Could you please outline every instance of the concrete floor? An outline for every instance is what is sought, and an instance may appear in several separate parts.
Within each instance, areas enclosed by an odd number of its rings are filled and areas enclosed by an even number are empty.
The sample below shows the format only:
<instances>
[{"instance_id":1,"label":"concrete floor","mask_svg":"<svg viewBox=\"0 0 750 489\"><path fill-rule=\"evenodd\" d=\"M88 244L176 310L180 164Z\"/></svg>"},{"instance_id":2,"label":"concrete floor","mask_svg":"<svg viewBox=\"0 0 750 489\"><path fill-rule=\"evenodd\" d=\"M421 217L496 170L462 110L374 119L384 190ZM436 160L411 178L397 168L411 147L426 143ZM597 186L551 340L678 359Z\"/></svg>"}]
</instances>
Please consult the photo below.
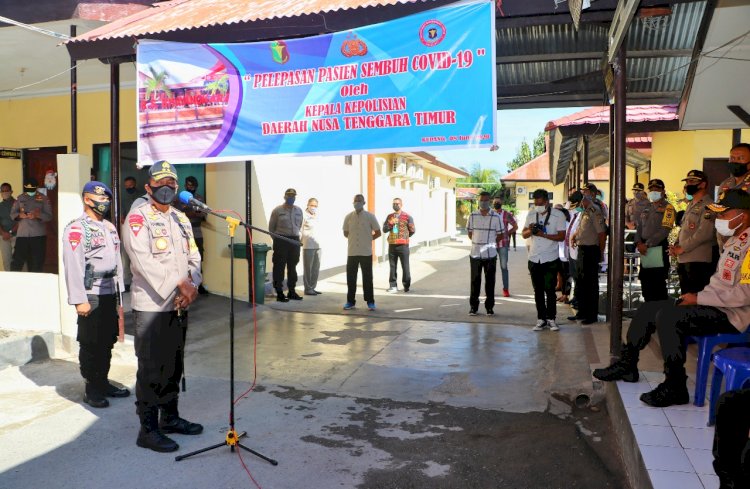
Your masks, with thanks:
<instances>
[{"instance_id":1,"label":"concrete floor","mask_svg":"<svg viewBox=\"0 0 750 489\"><path fill-rule=\"evenodd\" d=\"M412 256L413 284L411 293L387 294L387 264L375 269L378 311L342 311L345 281L342 275L330 276L319 285L323 295L289 303L269 302L257 310L257 389L236 404L236 428L250 432L245 444L280 461L276 468L247 453L241 454L259 487L274 488L454 488L582 488L623 487L609 432L607 414L599 408L575 409L572 401L580 393L599 401L603 394L592 386L590 364L606 363L607 325L590 328L565 322L569 309L560 305L561 332L531 332L535 314L523 248L511 253L511 299L498 299L495 317L468 317L468 247L465 242L421 250ZM82 387L74 354L0 371L0 487L182 487L256 487L244 471L237 454L225 447L176 463L173 454L159 454L135 447L138 422L131 399L114 399L110 408L97 411L81 403ZM228 299L215 296L202 297L191 311L186 360L187 388L180 401L182 416L205 424L204 434L196 437L175 436L182 454L223 440L229 421ZM252 312L246 303L236 303L236 394L243 392L253 380L253 341ZM132 388L136 377L132 340L117 345L110 378Z\"/></svg>"}]
</instances>

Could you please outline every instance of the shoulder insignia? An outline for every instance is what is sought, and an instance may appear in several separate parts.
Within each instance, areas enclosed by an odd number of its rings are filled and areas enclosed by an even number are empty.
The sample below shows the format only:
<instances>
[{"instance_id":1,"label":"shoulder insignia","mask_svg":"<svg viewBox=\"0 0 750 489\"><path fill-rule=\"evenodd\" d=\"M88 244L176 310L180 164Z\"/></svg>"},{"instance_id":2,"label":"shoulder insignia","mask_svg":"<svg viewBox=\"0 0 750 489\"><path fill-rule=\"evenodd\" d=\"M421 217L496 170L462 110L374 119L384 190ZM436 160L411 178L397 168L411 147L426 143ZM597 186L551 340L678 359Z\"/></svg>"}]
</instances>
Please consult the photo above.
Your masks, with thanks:
<instances>
[{"instance_id":1,"label":"shoulder insignia","mask_svg":"<svg viewBox=\"0 0 750 489\"><path fill-rule=\"evenodd\" d=\"M670 205L667 205L664 211L664 215L662 221L662 226L667 227L673 227L674 225L676 216L674 207Z\"/></svg>"},{"instance_id":2,"label":"shoulder insignia","mask_svg":"<svg viewBox=\"0 0 750 489\"><path fill-rule=\"evenodd\" d=\"M136 237L142 228L144 224L144 219L142 215L138 213L132 213L128 218L128 223L131 230Z\"/></svg>"},{"instance_id":3,"label":"shoulder insignia","mask_svg":"<svg viewBox=\"0 0 750 489\"><path fill-rule=\"evenodd\" d=\"M68 241L71 247L74 252L81 242L82 234L80 231L75 230L71 230L68 234Z\"/></svg>"}]
</instances>

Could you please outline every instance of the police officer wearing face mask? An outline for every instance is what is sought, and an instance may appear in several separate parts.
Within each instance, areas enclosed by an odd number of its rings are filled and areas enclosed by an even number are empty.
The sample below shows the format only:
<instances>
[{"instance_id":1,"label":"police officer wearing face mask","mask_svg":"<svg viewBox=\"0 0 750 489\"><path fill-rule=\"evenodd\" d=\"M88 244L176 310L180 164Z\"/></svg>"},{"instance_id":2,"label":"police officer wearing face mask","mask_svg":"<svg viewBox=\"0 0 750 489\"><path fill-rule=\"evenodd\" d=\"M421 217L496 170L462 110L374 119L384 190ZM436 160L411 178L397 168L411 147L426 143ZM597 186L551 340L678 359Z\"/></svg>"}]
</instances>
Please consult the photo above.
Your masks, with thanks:
<instances>
[{"instance_id":1,"label":"police officer wearing face mask","mask_svg":"<svg viewBox=\"0 0 750 489\"><path fill-rule=\"evenodd\" d=\"M750 322L750 265L747 254L750 249L750 194L740 189L731 189L720 196L718 204L709 204L708 208L717 214L715 225L717 231L728 239L720 259L718 268L706 286L699 292L682 294L678 301L668 300L645 303L639 308L629 328L621 359L604 369L596 369L593 373L594 377L606 381L624 380L628 382L637 382L639 375L637 367L639 351L647 346L654 331L658 333L664 364L665 381L650 392L643 394L640 398L645 404L656 407L685 404L691 400L686 385L687 377L685 371L686 347L685 337L693 335L738 334L746 331ZM737 460L723 459L722 468L736 467ZM730 431L737 430L739 425L730 422L721 428ZM727 436L726 430L720 433L717 421L717 436ZM747 410L740 414L746 419ZM721 487L748 487L744 485Z\"/></svg>"},{"instance_id":2,"label":"police officer wearing face mask","mask_svg":"<svg viewBox=\"0 0 750 489\"><path fill-rule=\"evenodd\" d=\"M639 277L641 283L643 299L647 302L668 299L667 284L669 265L667 240L671 230L674 226L676 214L674 207L665 199L665 187L663 181L659 179L652 179L648 185L648 196L650 203L642 213L637 228L634 242L637 250L642 255ZM649 259L644 258L649 254Z\"/></svg>"},{"instance_id":3,"label":"police officer wearing face mask","mask_svg":"<svg viewBox=\"0 0 750 489\"><path fill-rule=\"evenodd\" d=\"M689 203L684 213L677 242L669 248L669 255L677 258L681 293L697 292L703 289L708 283L715 269L713 261L713 247L715 243L715 230L714 226L715 214L707 208L713 201L707 191L708 180L704 172L697 170L691 170L683 181L686 183L685 188L686 195L689 199Z\"/></svg>"},{"instance_id":4,"label":"police officer wearing face mask","mask_svg":"<svg viewBox=\"0 0 750 489\"><path fill-rule=\"evenodd\" d=\"M719 192L723 193L730 189L741 189L747 192L750 191L750 144L746 143L739 143L731 148L727 165L731 175L719 184ZM717 234L717 237L720 247L726 242L726 237Z\"/></svg>"},{"instance_id":5,"label":"police officer wearing face mask","mask_svg":"<svg viewBox=\"0 0 750 489\"><path fill-rule=\"evenodd\" d=\"M277 294L277 301L284 302L303 299L295 290L298 277L296 269L300 256L300 246L283 240L274 238L273 243L273 254L272 258L273 266L272 276L274 288ZM269 219L269 231L278 234L295 241L300 241L302 224L304 218L302 209L294 204L297 193L295 189L290 188L285 191L283 204L274 208ZM284 273L286 269L288 296L284 295L283 289Z\"/></svg>"},{"instance_id":6,"label":"police officer wearing face mask","mask_svg":"<svg viewBox=\"0 0 750 489\"><path fill-rule=\"evenodd\" d=\"M136 202L127 217L122 239L124 247L130 258L133 275L131 297L135 326L135 350L138 360L136 391L136 404L140 422L140 430L136 442L138 446L161 452L172 452L180 447L164 433L198 435L204 428L199 424L190 422L180 417L178 410L178 384L183 372L183 354L188 323L188 307L198 296L198 286L201 282L201 260L189 220L185 214L171 206L177 192L177 173L168 161L158 161L149 168L150 181L145 187L149 198L143 203Z\"/></svg>"},{"instance_id":7,"label":"police officer wearing face mask","mask_svg":"<svg viewBox=\"0 0 750 489\"><path fill-rule=\"evenodd\" d=\"M127 397L130 393L127 389L119 388L111 384L108 379L112 348L118 336L118 317L122 322L122 310L119 292L123 289L122 265L120 251L120 240L115 226L104 218L110 208L112 193L106 185L97 181L89 181L83 188L84 214L67 225L63 233L62 253L69 304L74 305L78 316L79 365L81 374L86 383L83 401L93 407L102 408L109 406L108 397Z\"/></svg>"},{"instance_id":8,"label":"police officer wearing face mask","mask_svg":"<svg viewBox=\"0 0 750 489\"><path fill-rule=\"evenodd\" d=\"M30 272L43 272L46 250L46 223L52 220L52 209L47 196L37 191L38 184L35 178L27 178L23 185L24 193L17 198L11 209L10 218L18 222L17 236L11 266L12 271L21 271L26 263Z\"/></svg>"},{"instance_id":9,"label":"police officer wearing face mask","mask_svg":"<svg viewBox=\"0 0 750 489\"><path fill-rule=\"evenodd\" d=\"M626 228L632 230L636 229L639 218L642 213L648 205L649 201L646 194L644 185L638 182L634 184L632 189L634 197L627 202L625 213Z\"/></svg>"}]
</instances>

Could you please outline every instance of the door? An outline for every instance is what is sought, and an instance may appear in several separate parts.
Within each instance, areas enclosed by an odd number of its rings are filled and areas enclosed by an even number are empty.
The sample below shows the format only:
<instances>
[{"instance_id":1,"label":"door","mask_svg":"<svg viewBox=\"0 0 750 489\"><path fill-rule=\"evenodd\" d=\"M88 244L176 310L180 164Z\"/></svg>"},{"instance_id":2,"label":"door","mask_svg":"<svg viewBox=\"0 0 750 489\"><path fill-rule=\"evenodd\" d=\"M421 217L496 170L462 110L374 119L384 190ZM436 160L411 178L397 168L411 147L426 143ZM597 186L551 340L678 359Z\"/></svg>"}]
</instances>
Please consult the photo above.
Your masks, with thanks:
<instances>
[{"instance_id":1,"label":"door","mask_svg":"<svg viewBox=\"0 0 750 489\"><path fill-rule=\"evenodd\" d=\"M703 163L703 170L706 174L708 178L708 191L710 196L715 200L718 198L718 187L721 182L730 176L729 169L727 164L728 158L704 158Z\"/></svg>"},{"instance_id":2,"label":"door","mask_svg":"<svg viewBox=\"0 0 750 489\"><path fill-rule=\"evenodd\" d=\"M23 166L24 179L31 177L36 179L42 192L45 192L51 204L53 219L46 224L47 235L45 261L43 272L58 274L58 223L57 219L58 199L57 176L57 163L56 156L68 152L66 147L47 148L29 149L24 151ZM45 177L49 184L49 188L45 186Z\"/></svg>"}]
</instances>

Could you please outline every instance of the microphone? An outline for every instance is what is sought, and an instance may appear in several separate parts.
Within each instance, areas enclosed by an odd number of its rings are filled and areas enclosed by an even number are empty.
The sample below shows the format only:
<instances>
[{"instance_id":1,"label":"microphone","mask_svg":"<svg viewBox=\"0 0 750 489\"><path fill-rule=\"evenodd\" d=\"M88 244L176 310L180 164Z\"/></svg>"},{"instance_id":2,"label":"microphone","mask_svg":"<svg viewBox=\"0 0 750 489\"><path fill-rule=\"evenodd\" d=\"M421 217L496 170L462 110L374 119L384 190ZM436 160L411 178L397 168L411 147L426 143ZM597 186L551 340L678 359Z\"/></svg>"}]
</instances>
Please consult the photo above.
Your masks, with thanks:
<instances>
[{"instance_id":1,"label":"microphone","mask_svg":"<svg viewBox=\"0 0 750 489\"><path fill-rule=\"evenodd\" d=\"M200 201L194 198L193 194L188 191L184 190L178 194L179 201L183 204L190 205L196 207L201 210L206 212L210 212L211 210L207 205Z\"/></svg>"}]
</instances>

